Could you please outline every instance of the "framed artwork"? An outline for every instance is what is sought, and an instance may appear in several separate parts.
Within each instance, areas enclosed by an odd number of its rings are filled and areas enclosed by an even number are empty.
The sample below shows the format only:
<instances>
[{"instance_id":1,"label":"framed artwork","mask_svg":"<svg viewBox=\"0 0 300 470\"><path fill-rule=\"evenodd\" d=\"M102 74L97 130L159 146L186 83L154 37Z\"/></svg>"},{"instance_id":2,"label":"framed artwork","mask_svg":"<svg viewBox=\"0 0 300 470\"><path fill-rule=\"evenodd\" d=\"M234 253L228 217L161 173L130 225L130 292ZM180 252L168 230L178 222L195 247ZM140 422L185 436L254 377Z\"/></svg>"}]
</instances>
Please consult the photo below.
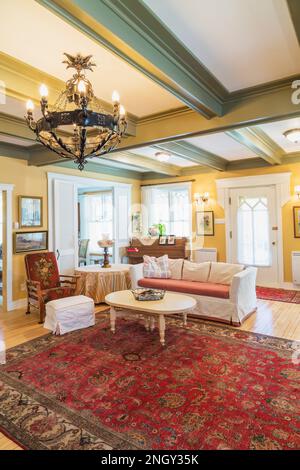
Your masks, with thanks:
<instances>
[{"instance_id":1,"label":"framed artwork","mask_svg":"<svg viewBox=\"0 0 300 470\"><path fill-rule=\"evenodd\" d=\"M196 212L196 231L198 236L214 236L214 212L212 211L198 211L200 212Z\"/></svg>"},{"instance_id":2,"label":"framed artwork","mask_svg":"<svg viewBox=\"0 0 300 470\"><path fill-rule=\"evenodd\" d=\"M159 236L159 245L166 245L167 243L167 236L163 235L161 236Z\"/></svg>"},{"instance_id":3,"label":"framed artwork","mask_svg":"<svg viewBox=\"0 0 300 470\"><path fill-rule=\"evenodd\" d=\"M40 251L48 249L48 231L40 231L38 232L15 232L14 237L14 253L19 253L35 251Z\"/></svg>"},{"instance_id":4,"label":"framed artwork","mask_svg":"<svg viewBox=\"0 0 300 470\"><path fill-rule=\"evenodd\" d=\"M176 243L176 239L175 235L168 235L167 238L167 244L170 245L175 245Z\"/></svg>"},{"instance_id":5,"label":"framed artwork","mask_svg":"<svg viewBox=\"0 0 300 470\"><path fill-rule=\"evenodd\" d=\"M19 223L21 228L30 227L42 227L43 223L43 204L42 197L19 196Z\"/></svg>"},{"instance_id":6,"label":"framed artwork","mask_svg":"<svg viewBox=\"0 0 300 470\"><path fill-rule=\"evenodd\" d=\"M293 207L293 212L294 230L294 237L296 238L300 238L300 206L297 206Z\"/></svg>"}]
</instances>

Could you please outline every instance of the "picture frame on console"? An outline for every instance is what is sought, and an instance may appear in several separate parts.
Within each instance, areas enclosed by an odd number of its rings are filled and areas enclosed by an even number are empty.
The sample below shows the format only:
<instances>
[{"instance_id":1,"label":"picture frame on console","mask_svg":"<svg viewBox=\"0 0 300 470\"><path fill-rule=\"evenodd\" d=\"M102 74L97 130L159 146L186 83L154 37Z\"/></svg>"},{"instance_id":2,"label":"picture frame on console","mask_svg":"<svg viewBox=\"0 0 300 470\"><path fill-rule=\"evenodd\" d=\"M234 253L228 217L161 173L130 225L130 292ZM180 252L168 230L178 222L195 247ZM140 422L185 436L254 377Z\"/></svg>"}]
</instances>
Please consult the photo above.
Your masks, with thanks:
<instances>
[{"instance_id":1,"label":"picture frame on console","mask_svg":"<svg viewBox=\"0 0 300 470\"><path fill-rule=\"evenodd\" d=\"M175 235L168 235L167 238L167 244L170 245L175 245L176 243L176 239Z\"/></svg>"},{"instance_id":2,"label":"picture frame on console","mask_svg":"<svg viewBox=\"0 0 300 470\"><path fill-rule=\"evenodd\" d=\"M196 214L196 232L197 236L214 236L215 232L214 227L214 212L212 211L197 211Z\"/></svg>"},{"instance_id":3,"label":"picture frame on console","mask_svg":"<svg viewBox=\"0 0 300 470\"><path fill-rule=\"evenodd\" d=\"M163 235L160 235L159 238L159 245L167 245L167 236Z\"/></svg>"}]
</instances>

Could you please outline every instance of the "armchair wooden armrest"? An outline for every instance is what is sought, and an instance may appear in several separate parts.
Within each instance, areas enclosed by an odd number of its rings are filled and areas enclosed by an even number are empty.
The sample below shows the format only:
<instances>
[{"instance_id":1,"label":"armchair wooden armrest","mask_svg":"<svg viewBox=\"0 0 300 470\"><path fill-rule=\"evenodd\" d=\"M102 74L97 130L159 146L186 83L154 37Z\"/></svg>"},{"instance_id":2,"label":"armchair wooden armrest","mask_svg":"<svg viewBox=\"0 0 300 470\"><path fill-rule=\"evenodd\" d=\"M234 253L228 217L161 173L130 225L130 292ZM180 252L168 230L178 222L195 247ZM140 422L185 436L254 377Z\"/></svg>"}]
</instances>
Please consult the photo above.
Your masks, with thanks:
<instances>
[{"instance_id":1,"label":"armchair wooden armrest","mask_svg":"<svg viewBox=\"0 0 300 470\"><path fill-rule=\"evenodd\" d=\"M28 295L27 304L27 309L26 314L30 314L30 306L32 306L40 311L40 322L41 324L43 318L42 317L45 307L44 301L42 293L41 285L40 281L26 280L27 291Z\"/></svg>"},{"instance_id":2,"label":"armchair wooden armrest","mask_svg":"<svg viewBox=\"0 0 300 470\"><path fill-rule=\"evenodd\" d=\"M81 277L78 275L59 275L60 283L71 288L75 291L77 289L78 279Z\"/></svg>"}]
</instances>

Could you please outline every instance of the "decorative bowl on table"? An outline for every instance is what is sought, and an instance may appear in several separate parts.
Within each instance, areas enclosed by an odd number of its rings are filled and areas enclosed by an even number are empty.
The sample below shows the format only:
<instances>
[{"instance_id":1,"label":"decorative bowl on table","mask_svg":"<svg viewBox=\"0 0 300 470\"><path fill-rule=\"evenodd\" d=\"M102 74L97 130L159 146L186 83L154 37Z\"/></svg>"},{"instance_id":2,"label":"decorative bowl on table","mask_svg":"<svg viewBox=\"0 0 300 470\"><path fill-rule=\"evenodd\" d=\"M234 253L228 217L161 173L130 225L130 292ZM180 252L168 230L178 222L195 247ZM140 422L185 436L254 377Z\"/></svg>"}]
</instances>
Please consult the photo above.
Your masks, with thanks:
<instances>
[{"instance_id":1,"label":"decorative bowl on table","mask_svg":"<svg viewBox=\"0 0 300 470\"><path fill-rule=\"evenodd\" d=\"M134 296L135 300L142 301L149 301L162 300L164 297L166 291L165 290L155 289L151 289L139 288L131 291Z\"/></svg>"}]
</instances>

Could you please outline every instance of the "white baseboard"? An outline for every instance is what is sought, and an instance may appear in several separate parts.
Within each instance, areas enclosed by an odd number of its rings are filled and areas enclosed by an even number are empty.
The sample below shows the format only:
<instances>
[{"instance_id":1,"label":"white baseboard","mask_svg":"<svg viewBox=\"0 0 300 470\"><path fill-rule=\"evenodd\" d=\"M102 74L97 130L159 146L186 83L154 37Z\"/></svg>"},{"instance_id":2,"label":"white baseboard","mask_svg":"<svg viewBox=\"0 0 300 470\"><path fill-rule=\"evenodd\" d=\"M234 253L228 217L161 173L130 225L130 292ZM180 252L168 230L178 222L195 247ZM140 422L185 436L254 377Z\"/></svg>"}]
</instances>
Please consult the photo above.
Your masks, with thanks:
<instances>
[{"instance_id":1,"label":"white baseboard","mask_svg":"<svg viewBox=\"0 0 300 470\"><path fill-rule=\"evenodd\" d=\"M26 308L27 306L27 300L26 298L22 298L22 299L15 300L10 302L8 306L7 310L10 311L17 309Z\"/></svg>"},{"instance_id":2,"label":"white baseboard","mask_svg":"<svg viewBox=\"0 0 300 470\"><path fill-rule=\"evenodd\" d=\"M296 285L290 282L284 282L281 287L285 289L294 290L298 290L296 291L300 290L300 285Z\"/></svg>"}]
</instances>

